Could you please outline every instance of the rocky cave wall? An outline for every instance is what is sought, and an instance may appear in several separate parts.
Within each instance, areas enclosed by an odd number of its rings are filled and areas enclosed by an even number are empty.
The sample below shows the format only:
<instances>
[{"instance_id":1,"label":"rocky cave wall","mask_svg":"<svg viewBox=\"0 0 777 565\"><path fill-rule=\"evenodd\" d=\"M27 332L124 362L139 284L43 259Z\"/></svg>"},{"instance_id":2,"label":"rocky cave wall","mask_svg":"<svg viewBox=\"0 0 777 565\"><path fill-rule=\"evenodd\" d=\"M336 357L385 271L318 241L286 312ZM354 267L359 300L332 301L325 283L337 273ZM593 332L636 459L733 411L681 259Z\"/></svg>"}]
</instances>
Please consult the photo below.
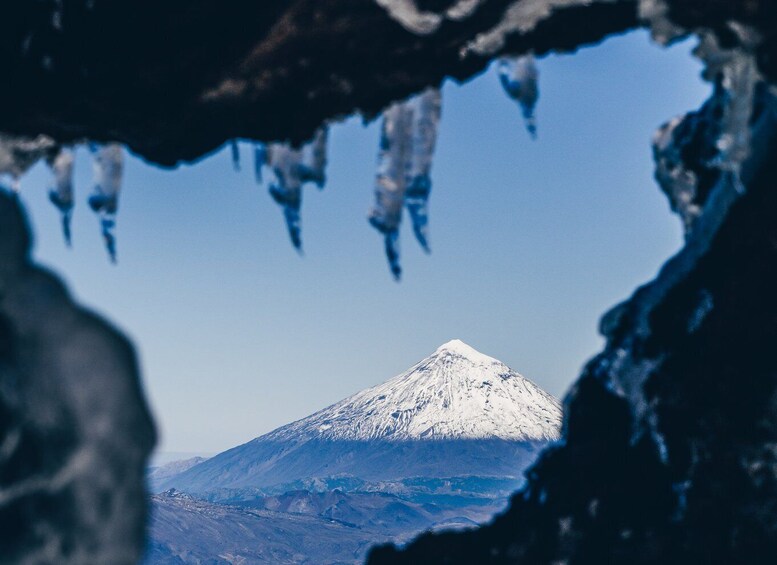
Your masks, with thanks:
<instances>
[{"instance_id":1,"label":"rocky cave wall","mask_svg":"<svg viewBox=\"0 0 777 565\"><path fill-rule=\"evenodd\" d=\"M488 526L469 532L426 535L402 550L390 546L373 550L371 563L771 563L777 559L777 360L774 353L777 334L777 216L774 82L777 78L777 5L766 0L318 0L248 2L196 0L153 3L146 0L16 0L5 7L0 22L0 66L8 85L0 93L0 131L14 135L46 135L63 144L75 140L120 141L144 158L166 166L197 158L232 138L305 140L323 120L358 111L369 118L388 103L449 77L463 80L482 70L495 55L572 50L637 27L649 27L661 42L695 33L716 94L704 108L664 127L656 141L657 179L688 228L686 247L666 264L657 278L602 318L607 348L590 362L566 399L564 442L544 454L530 472L527 488L515 496L509 510ZM4 194L0 199L0 505L0 553L12 563L133 563L141 553L144 518L143 466L153 443L153 428L141 394L132 346L116 330L72 303L60 281L29 262L29 235L17 201Z\"/></svg>"},{"instance_id":2,"label":"rocky cave wall","mask_svg":"<svg viewBox=\"0 0 777 565\"><path fill-rule=\"evenodd\" d=\"M133 347L122 334L100 318L76 305L59 279L30 261L31 236L18 199L0 189L0 562L29 564L58 563L136 563L143 547L146 514L145 479L146 462L155 440L154 428L140 388L137 364Z\"/></svg>"}]
</instances>

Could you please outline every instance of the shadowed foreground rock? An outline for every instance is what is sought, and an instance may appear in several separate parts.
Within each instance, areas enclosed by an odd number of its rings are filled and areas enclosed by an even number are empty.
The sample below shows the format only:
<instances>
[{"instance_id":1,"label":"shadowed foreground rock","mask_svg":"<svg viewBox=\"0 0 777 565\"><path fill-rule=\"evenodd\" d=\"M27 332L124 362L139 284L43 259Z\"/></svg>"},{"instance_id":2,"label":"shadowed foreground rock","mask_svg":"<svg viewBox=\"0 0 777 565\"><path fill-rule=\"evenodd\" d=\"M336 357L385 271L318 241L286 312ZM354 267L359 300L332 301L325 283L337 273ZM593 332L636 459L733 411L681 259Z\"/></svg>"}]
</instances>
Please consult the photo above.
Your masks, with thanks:
<instances>
[{"instance_id":1,"label":"shadowed foreground rock","mask_svg":"<svg viewBox=\"0 0 777 565\"><path fill-rule=\"evenodd\" d=\"M141 391L134 352L129 342L108 324L75 304L60 281L53 275L30 262L30 234L17 200L0 188L0 562L40 564L130 564L138 561L143 543L146 508L144 478L146 460L156 437Z\"/></svg>"}]
</instances>

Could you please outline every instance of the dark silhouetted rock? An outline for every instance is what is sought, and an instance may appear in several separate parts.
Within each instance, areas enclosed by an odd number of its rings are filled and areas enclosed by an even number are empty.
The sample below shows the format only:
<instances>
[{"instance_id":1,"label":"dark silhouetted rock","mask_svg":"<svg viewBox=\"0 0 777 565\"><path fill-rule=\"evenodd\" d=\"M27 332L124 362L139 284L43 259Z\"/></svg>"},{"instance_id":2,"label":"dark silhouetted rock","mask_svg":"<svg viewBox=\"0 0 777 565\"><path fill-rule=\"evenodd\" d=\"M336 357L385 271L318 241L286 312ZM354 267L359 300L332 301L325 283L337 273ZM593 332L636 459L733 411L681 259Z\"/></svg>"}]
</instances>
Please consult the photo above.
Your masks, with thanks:
<instances>
[{"instance_id":1,"label":"dark silhouetted rock","mask_svg":"<svg viewBox=\"0 0 777 565\"><path fill-rule=\"evenodd\" d=\"M467 79L486 67L492 55L473 52L464 57L461 50L479 34L499 24L509 0L482 0L467 17L445 17L433 31L419 36L394 19L376 2L368 0L176 0L161 2L146 0L77 0L65 2L32 2L17 0L4 7L0 30L0 72L7 86L0 91L0 131L30 136L44 133L63 143L80 139L121 142L149 160L166 165L197 158L235 137L304 142L325 119L360 111L371 117L391 102L441 82L445 76ZM638 26L635 0L561 3L526 32L516 34L506 46L516 51L568 50ZM452 2L424 2L420 7L442 13Z\"/></svg>"},{"instance_id":2,"label":"dark silhouetted rock","mask_svg":"<svg viewBox=\"0 0 777 565\"><path fill-rule=\"evenodd\" d=\"M30 233L16 198L0 188L0 562L7 564L135 564L142 552L146 509L144 486L146 460L155 440L154 429L141 391L136 360L131 343L107 323L74 303L59 279L30 261Z\"/></svg>"}]
</instances>

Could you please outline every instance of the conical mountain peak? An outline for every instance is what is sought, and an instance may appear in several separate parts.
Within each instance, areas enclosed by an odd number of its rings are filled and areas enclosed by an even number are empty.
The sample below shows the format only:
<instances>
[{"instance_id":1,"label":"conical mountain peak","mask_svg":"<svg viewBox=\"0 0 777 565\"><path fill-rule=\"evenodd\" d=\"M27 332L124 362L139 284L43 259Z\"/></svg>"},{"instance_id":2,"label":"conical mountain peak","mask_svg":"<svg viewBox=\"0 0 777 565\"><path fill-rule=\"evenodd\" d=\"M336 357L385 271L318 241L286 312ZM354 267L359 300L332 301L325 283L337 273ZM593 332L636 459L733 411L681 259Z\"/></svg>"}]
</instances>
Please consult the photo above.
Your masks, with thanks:
<instances>
[{"instance_id":1,"label":"conical mountain peak","mask_svg":"<svg viewBox=\"0 0 777 565\"><path fill-rule=\"evenodd\" d=\"M446 439L475 439L496 438L521 441L544 441L558 439L561 419L561 409L556 399L498 360L483 354L459 340L453 340L441 346L432 354L405 372L386 382L362 391L308 417L278 429L258 439L286 440L290 439L353 440L357 441L382 439L392 441Z\"/></svg>"},{"instance_id":2,"label":"conical mountain peak","mask_svg":"<svg viewBox=\"0 0 777 565\"><path fill-rule=\"evenodd\" d=\"M499 361L480 353L458 339L447 343L403 373L379 385L366 389L322 410L218 455L161 484L164 489L172 486L193 492L206 492L214 489L288 485L295 481L319 480L328 477L355 477L369 481L391 481L412 477L437 477L518 475L534 457L535 450L547 442L558 439L561 425L561 409L556 399Z\"/></svg>"},{"instance_id":3,"label":"conical mountain peak","mask_svg":"<svg viewBox=\"0 0 777 565\"><path fill-rule=\"evenodd\" d=\"M458 339L454 339L443 344L435 351L434 355L449 354L467 359L475 363L501 363L501 362L478 351L464 342Z\"/></svg>"}]
</instances>

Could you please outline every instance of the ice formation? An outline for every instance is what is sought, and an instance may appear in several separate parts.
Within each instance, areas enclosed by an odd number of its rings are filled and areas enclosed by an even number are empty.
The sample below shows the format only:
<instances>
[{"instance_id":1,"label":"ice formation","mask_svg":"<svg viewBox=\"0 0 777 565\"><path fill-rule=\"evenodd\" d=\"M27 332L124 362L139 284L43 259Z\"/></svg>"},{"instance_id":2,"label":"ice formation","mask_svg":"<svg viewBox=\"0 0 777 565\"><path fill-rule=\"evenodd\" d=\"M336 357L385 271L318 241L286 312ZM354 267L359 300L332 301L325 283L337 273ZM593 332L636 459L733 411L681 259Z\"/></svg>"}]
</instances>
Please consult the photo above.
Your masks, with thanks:
<instances>
[{"instance_id":1,"label":"ice formation","mask_svg":"<svg viewBox=\"0 0 777 565\"><path fill-rule=\"evenodd\" d=\"M43 135L33 138L18 137L0 134L0 175L7 175L11 177L11 188L15 191L19 190L20 178L39 161L44 160L53 175L48 193L49 199L61 214L63 236L68 247L71 243L71 219L75 204L73 174L74 174L75 148L58 144L52 139ZM123 149L119 143L108 143L103 145L88 144L93 157L94 173L94 190L88 201L91 208L100 216L101 230L109 256L114 263L116 258L114 227L123 170Z\"/></svg>"},{"instance_id":2,"label":"ice formation","mask_svg":"<svg viewBox=\"0 0 777 565\"><path fill-rule=\"evenodd\" d=\"M441 112L441 94L438 89L430 88L405 101L392 104L384 113L381 133L375 189L375 204L369 214L369 222L385 236L385 250L391 272L397 280L401 274L399 259L398 236L403 206L407 207L412 222L415 235L421 246L428 252L428 199L431 187L430 172Z\"/></svg>"},{"instance_id":3,"label":"ice formation","mask_svg":"<svg viewBox=\"0 0 777 565\"><path fill-rule=\"evenodd\" d=\"M290 238L295 249L302 250L301 236L300 213L303 184L310 182L323 189L326 181L325 172L327 158L327 147L328 129L325 125L317 131L309 142L300 148L295 148L287 143L271 143L265 147L255 146L255 167L257 178L261 181L261 169L265 162L273 174L269 184L269 191L274 200L282 206Z\"/></svg>"},{"instance_id":4,"label":"ice formation","mask_svg":"<svg viewBox=\"0 0 777 565\"><path fill-rule=\"evenodd\" d=\"M231 155L233 166L236 171L240 171L240 155L238 141L235 139L230 140L230 145Z\"/></svg>"},{"instance_id":5,"label":"ice formation","mask_svg":"<svg viewBox=\"0 0 777 565\"><path fill-rule=\"evenodd\" d=\"M74 202L73 176L74 164L74 153L72 149L61 147L56 153L47 157L46 161L53 174L53 185L49 192L49 199L57 208L61 214L62 227L64 239L69 247L71 243L71 231L70 226Z\"/></svg>"},{"instance_id":6,"label":"ice formation","mask_svg":"<svg viewBox=\"0 0 777 565\"><path fill-rule=\"evenodd\" d=\"M56 143L49 137L42 135L32 138L20 137L0 134L0 175L7 175L11 177L11 185L14 191L18 191L20 178L25 173L36 163L51 152L56 150Z\"/></svg>"},{"instance_id":7,"label":"ice formation","mask_svg":"<svg viewBox=\"0 0 777 565\"><path fill-rule=\"evenodd\" d=\"M263 143L256 143L254 146L254 170L256 181L261 184L263 181L262 169L267 162L267 149Z\"/></svg>"},{"instance_id":8,"label":"ice formation","mask_svg":"<svg viewBox=\"0 0 777 565\"><path fill-rule=\"evenodd\" d=\"M532 138L536 138L536 123L534 111L539 96L538 85L538 71L535 64L535 58L531 55L500 59L498 65L498 73L501 84L507 94L520 105L527 129Z\"/></svg>"},{"instance_id":9,"label":"ice formation","mask_svg":"<svg viewBox=\"0 0 777 565\"><path fill-rule=\"evenodd\" d=\"M403 208L407 209L415 237L425 252L430 252L428 228L428 203L431 187L431 169L441 114L441 93L439 88L428 88L406 100L394 103L384 111L374 193L375 203L369 214L369 222L383 234L386 254L391 272L396 279L400 278L399 230ZM254 173L258 184L263 182L265 172L269 172L268 189L271 196L282 208L290 239L297 251L302 249L300 213L303 187L307 182L323 188L326 180L328 129L326 125L318 129L311 140L300 147L285 142L253 143ZM74 153L72 148L65 148L42 136L36 139L14 138L0 136L0 173L8 173L16 180L39 159L45 158L53 174L53 185L49 192L50 199L61 213L63 234L67 245L71 243L70 223L74 207L73 173ZM102 234L111 262L116 260L115 224L123 165L122 147L115 143L89 145L94 161L94 190L88 201L91 208L99 214ZM529 132L534 136L536 132L534 109L538 96L537 85L538 74L533 55L501 59L498 69L499 78L507 94L519 103ZM477 1L464 0L457 3L445 16L455 20L476 5ZM236 171L241 170L239 142L236 138L227 142L232 163Z\"/></svg>"},{"instance_id":10,"label":"ice formation","mask_svg":"<svg viewBox=\"0 0 777 565\"><path fill-rule=\"evenodd\" d=\"M116 143L109 143L101 146L93 144L89 146L93 154L94 186L92 195L88 199L89 206L100 216L101 230L107 251L112 262L116 262L116 247L114 231L123 171L123 151L121 145Z\"/></svg>"}]
</instances>

